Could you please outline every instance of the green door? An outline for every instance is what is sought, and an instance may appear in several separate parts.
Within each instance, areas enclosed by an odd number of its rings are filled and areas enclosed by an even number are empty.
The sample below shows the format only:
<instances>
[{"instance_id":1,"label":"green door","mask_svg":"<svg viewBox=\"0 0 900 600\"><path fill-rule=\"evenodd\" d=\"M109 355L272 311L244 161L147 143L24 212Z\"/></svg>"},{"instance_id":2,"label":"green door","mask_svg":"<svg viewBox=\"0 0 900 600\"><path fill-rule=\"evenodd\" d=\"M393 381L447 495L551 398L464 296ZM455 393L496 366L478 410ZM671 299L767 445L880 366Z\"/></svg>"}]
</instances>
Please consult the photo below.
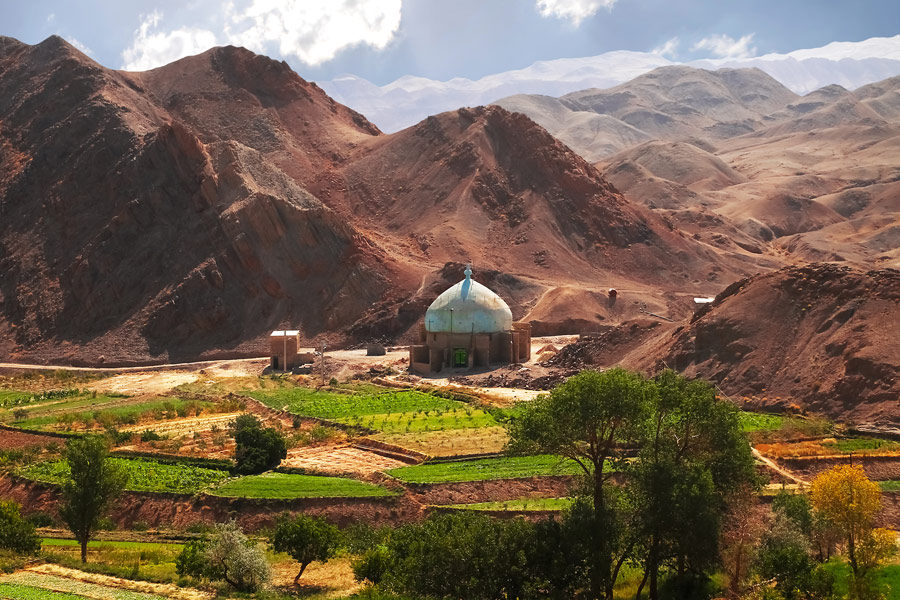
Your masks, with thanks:
<instances>
[{"instance_id":1,"label":"green door","mask_svg":"<svg viewBox=\"0 0 900 600\"><path fill-rule=\"evenodd\" d=\"M468 353L466 349L458 348L454 350L454 362L453 360L454 367L468 367Z\"/></svg>"}]
</instances>

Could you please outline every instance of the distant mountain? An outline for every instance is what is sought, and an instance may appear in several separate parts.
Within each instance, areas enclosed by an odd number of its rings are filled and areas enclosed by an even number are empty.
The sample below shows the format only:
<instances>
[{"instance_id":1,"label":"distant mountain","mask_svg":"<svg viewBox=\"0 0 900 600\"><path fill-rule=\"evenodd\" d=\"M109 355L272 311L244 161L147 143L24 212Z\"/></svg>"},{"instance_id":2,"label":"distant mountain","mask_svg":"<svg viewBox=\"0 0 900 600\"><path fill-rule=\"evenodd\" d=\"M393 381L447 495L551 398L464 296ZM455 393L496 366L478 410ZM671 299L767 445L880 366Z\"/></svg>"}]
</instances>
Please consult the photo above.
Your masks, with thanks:
<instances>
[{"instance_id":1,"label":"distant mountain","mask_svg":"<svg viewBox=\"0 0 900 600\"><path fill-rule=\"evenodd\" d=\"M765 117L795 100L798 96L758 69L725 69L710 71L681 66L667 66L658 68L621 85L607 89L590 89L573 92L556 99L543 96L514 96L496 101L497 105L527 114L586 158L595 161L648 140L724 139L758 130L766 126Z\"/></svg>"},{"instance_id":2,"label":"distant mountain","mask_svg":"<svg viewBox=\"0 0 900 600\"><path fill-rule=\"evenodd\" d=\"M414 124L429 115L457 108L491 103L501 98L521 94L538 94L556 97L587 88L610 88L661 66L680 64L651 53L616 51L593 57L536 62L528 68L493 74L477 80L455 78L445 82L407 76L383 86L377 86L364 79L349 75L321 83L322 88L335 99L363 113L385 131L392 132ZM705 60L683 63L689 66L711 70L722 68L759 68L796 93L804 94L831 84L838 84L850 90L900 74L900 35L889 38L873 38L859 42L835 42L820 48L800 50L786 54L769 54L758 58Z\"/></svg>"}]
</instances>

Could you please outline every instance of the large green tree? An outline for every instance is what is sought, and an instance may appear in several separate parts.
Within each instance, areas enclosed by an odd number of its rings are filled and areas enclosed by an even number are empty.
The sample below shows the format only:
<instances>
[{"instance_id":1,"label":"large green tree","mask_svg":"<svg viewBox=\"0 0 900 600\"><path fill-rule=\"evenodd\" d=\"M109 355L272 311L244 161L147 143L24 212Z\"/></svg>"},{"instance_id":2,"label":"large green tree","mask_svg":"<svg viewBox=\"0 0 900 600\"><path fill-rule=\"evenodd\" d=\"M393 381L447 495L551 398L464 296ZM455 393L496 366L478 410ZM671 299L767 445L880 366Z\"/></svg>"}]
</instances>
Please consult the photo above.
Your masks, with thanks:
<instances>
[{"instance_id":1,"label":"large green tree","mask_svg":"<svg viewBox=\"0 0 900 600\"><path fill-rule=\"evenodd\" d=\"M646 582L651 600L659 598L659 572L662 567L668 567L675 573L675 583L685 595L689 585L714 567L717 559L722 520L729 496L743 486L756 483L754 463L749 445L739 425L737 408L729 402L719 400L713 387L705 381L687 379L667 369L652 380L653 388L648 415L644 421L638 456L629 465L629 489L633 496L643 543L641 550L645 576L638 591L638 597Z\"/></svg>"},{"instance_id":2,"label":"large green tree","mask_svg":"<svg viewBox=\"0 0 900 600\"><path fill-rule=\"evenodd\" d=\"M583 371L552 390L549 396L542 397L525 406L521 414L508 424L510 439L508 450L515 453L550 453L562 455L576 462L582 469L593 501L592 538L590 584L592 596L611 598L616 575L627 557L620 546L623 539L622 523L608 484L613 473L625 467L626 448L633 447L640 437L648 416L653 386L638 374L617 368L602 372Z\"/></svg>"},{"instance_id":3,"label":"large green tree","mask_svg":"<svg viewBox=\"0 0 900 600\"><path fill-rule=\"evenodd\" d=\"M61 492L63 502L60 511L60 516L70 529L81 547L81 559L83 563L87 561L87 545L96 530L100 518L104 516L114 500L123 490L128 481L128 474L108 458L109 448L107 440L97 435L69 440L64 453L70 472L70 478L63 484Z\"/></svg>"}]
</instances>

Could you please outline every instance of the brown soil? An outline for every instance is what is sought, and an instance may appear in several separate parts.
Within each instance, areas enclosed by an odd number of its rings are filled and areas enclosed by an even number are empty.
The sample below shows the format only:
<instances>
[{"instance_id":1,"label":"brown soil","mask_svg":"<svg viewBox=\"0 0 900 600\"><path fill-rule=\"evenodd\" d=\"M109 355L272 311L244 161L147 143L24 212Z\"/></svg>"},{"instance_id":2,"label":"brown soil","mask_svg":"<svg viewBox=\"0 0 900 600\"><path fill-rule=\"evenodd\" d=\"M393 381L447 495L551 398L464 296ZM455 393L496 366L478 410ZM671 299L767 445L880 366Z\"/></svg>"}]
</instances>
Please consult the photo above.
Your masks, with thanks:
<instances>
[{"instance_id":1,"label":"brown soil","mask_svg":"<svg viewBox=\"0 0 900 600\"><path fill-rule=\"evenodd\" d=\"M28 447L42 447L51 444L61 445L64 441L58 437L28 433L12 430L4 427L0 429L0 450L7 450L18 449Z\"/></svg>"}]
</instances>

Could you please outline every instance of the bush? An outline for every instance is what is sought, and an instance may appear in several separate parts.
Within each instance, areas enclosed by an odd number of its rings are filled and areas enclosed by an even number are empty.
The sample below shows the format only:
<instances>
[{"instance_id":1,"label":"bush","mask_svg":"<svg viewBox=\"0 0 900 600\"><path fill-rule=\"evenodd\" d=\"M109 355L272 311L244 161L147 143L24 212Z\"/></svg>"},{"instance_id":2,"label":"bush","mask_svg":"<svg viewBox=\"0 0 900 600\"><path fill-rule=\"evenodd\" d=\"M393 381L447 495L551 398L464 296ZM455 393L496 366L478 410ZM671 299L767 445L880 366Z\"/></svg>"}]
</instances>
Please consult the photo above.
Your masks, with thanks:
<instances>
[{"instance_id":1,"label":"bush","mask_svg":"<svg viewBox=\"0 0 900 600\"><path fill-rule=\"evenodd\" d=\"M12 413L15 421L22 421L26 419L28 415L28 411L23 408L15 408Z\"/></svg>"},{"instance_id":2,"label":"bush","mask_svg":"<svg viewBox=\"0 0 900 600\"><path fill-rule=\"evenodd\" d=\"M388 566L390 562L390 553L385 546L378 546L369 550L359 559L352 562L352 569L356 580L361 582L367 580L376 585L381 582L388 570Z\"/></svg>"},{"instance_id":3,"label":"bush","mask_svg":"<svg viewBox=\"0 0 900 600\"><path fill-rule=\"evenodd\" d=\"M0 501L0 548L10 550L24 554L35 554L40 550L41 540L35 531L35 525L22 517L19 504L12 501Z\"/></svg>"},{"instance_id":4,"label":"bush","mask_svg":"<svg viewBox=\"0 0 900 600\"><path fill-rule=\"evenodd\" d=\"M45 512L36 512L28 515L25 519L37 528L44 527L50 527L56 524L51 515Z\"/></svg>"},{"instance_id":5,"label":"bush","mask_svg":"<svg viewBox=\"0 0 900 600\"><path fill-rule=\"evenodd\" d=\"M223 524L217 524L205 554L211 578L223 580L239 591L250 592L256 591L271 579L271 571L264 553L245 536L235 521Z\"/></svg>"},{"instance_id":6,"label":"bush","mask_svg":"<svg viewBox=\"0 0 900 600\"><path fill-rule=\"evenodd\" d=\"M208 549L208 542L205 540L193 540L184 545L181 551L175 560L176 570L176 574L182 577L188 576L200 579L210 578L210 572L207 566L206 554Z\"/></svg>"},{"instance_id":7,"label":"bush","mask_svg":"<svg viewBox=\"0 0 900 600\"><path fill-rule=\"evenodd\" d=\"M242 474L257 474L277 467L287 454L287 443L283 436L275 429L263 427L258 418L251 414L245 414L236 418L229 427L236 444L235 452L236 472Z\"/></svg>"},{"instance_id":8,"label":"bush","mask_svg":"<svg viewBox=\"0 0 900 600\"><path fill-rule=\"evenodd\" d=\"M217 524L211 538L188 542L176 558L176 574L182 577L188 576L200 579L224 581L240 592L255 592L272 578L269 565L263 552L245 536L235 521L222 524Z\"/></svg>"},{"instance_id":9,"label":"bush","mask_svg":"<svg viewBox=\"0 0 900 600\"><path fill-rule=\"evenodd\" d=\"M161 441L165 438L153 430L144 430L141 434L140 438L141 442Z\"/></svg>"}]
</instances>

